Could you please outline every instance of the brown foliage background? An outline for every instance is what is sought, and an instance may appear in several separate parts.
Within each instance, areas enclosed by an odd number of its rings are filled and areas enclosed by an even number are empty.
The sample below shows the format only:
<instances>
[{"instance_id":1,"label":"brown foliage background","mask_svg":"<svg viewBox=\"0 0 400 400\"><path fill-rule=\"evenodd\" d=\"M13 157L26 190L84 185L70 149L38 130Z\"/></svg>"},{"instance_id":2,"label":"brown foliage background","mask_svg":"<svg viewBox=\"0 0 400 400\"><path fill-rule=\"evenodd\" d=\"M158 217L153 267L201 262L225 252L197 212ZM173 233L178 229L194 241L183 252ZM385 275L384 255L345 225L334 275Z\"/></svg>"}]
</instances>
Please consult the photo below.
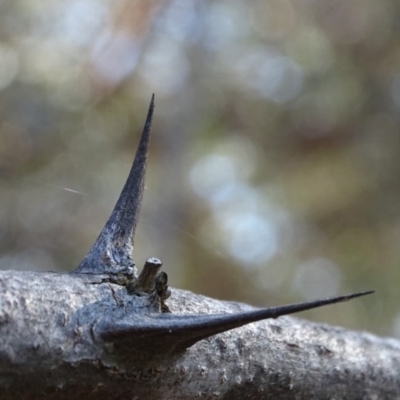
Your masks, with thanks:
<instances>
[{"instance_id":1,"label":"brown foliage background","mask_svg":"<svg viewBox=\"0 0 400 400\"><path fill-rule=\"evenodd\" d=\"M343 0L195 1L17 0L0 2L0 269L73 270L87 252L109 215L127 176L152 91L156 93L156 118L143 212L137 233L134 256L139 268L150 255L162 259L172 285L223 299L234 299L258 305L273 305L374 288L375 296L305 314L308 318L400 337L400 315L398 307L400 272L400 129L400 2L392 0Z\"/></svg>"}]
</instances>

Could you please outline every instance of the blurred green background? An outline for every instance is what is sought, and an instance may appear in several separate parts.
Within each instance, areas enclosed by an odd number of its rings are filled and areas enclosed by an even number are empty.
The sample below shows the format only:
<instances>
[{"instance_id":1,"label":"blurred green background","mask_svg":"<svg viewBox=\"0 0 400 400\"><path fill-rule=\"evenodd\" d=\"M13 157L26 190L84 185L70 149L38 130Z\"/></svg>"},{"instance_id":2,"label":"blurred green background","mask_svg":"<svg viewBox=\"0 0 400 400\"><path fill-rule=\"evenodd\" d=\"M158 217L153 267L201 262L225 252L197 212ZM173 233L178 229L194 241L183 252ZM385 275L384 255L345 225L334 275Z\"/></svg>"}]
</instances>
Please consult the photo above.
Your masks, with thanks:
<instances>
[{"instance_id":1,"label":"blurred green background","mask_svg":"<svg viewBox=\"0 0 400 400\"><path fill-rule=\"evenodd\" d=\"M399 290L400 270L400 2L393 0L272 0L264 1L228 0L210 1L12 0L0 2L0 269L73 270L92 245L110 213L127 177L152 93L156 93L156 110L144 205L136 237L134 257L139 269L149 255L161 258L172 285L214 297L267 306L371 289L377 290L373 296L303 314L302 317L400 338Z\"/></svg>"}]
</instances>

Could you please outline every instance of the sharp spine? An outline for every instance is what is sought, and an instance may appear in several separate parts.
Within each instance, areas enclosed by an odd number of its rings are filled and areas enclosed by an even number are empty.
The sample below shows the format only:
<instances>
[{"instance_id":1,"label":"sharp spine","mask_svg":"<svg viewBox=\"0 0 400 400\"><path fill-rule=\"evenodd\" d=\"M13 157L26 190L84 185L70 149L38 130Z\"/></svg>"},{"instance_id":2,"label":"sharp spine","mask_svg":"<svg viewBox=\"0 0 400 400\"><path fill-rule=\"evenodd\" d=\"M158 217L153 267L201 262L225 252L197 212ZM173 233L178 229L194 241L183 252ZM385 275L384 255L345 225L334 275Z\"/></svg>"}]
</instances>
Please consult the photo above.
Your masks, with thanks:
<instances>
[{"instance_id":1,"label":"sharp spine","mask_svg":"<svg viewBox=\"0 0 400 400\"><path fill-rule=\"evenodd\" d=\"M146 120L133 164L124 187L113 211L95 243L85 258L74 272L84 274L99 274L118 275L122 274L131 277L136 277L137 272L132 257L133 244L135 231L139 216L143 195L152 121L154 109L154 93L151 100Z\"/></svg>"}]
</instances>

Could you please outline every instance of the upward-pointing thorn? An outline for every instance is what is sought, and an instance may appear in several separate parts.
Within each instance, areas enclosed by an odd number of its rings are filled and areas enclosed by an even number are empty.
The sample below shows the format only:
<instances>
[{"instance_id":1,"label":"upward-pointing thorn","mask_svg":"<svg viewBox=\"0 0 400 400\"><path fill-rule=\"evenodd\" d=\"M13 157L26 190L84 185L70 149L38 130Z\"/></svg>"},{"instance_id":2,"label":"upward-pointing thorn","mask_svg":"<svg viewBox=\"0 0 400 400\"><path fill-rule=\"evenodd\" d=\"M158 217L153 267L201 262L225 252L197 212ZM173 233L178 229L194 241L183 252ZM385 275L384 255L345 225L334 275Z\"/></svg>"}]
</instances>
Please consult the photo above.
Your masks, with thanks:
<instances>
[{"instance_id":1,"label":"upward-pointing thorn","mask_svg":"<svg viewBox=\"0 0 400 400\"><path fill-rule=\"evenodd\" d=\"M135 230L138 220L143 196L147 161L153 113L154 109L154 93L151 100L145 124L133 164L125 185L114 209L110 217L92 248L75 271L76 273L97 274L106 274L113 275L122 274L130 276L136 276L136 271L135 264L132 258L132 253Z\"/></svg>"}]
</instances>

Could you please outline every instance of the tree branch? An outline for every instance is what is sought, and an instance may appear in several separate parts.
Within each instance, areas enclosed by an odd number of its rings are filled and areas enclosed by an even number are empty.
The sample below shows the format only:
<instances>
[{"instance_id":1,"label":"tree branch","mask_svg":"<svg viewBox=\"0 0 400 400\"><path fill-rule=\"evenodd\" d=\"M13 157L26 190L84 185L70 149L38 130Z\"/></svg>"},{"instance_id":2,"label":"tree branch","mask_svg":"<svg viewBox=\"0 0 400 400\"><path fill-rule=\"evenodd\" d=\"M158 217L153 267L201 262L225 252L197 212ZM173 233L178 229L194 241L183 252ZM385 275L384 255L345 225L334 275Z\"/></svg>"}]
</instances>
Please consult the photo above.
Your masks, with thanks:
<instances>
[{"instance_id":1,"label":"tree branch","mask_svg":"<svg viewBox=\"0 0 400 400\"><path fill-rule=\"evenodd\" d=\"M276 320L280 316L344 301L371 293L367 292L297 304L261 309L242 304L215 300L184 291L168 289L166 273L161 271L162 261L150 257L138 276L132 256L133 241L142 199L154 104L153 96L140 142L130 174L113 212L93 247L76 270L70 274L0 271L0 390L10 399L140 399L214 398L225 399L271 399L392 398L400 393L400 344L395 341L284 317Z\"/></svg>"},{"instance_id":2,"label":"tree branch","mask_svg":"<svg viewBox=\"0 0 400 400\"><path fill-rule=\"evenodd\" d=\"M1 271L0 276L0 389L7 399L69 399L81 397L87 399L153 399L202 398L237 399L270 399L395 398L400 392L400 342L378 338L366 333L355 332L287 317L255 323L201 340L186 351L172 352L160 352L157 343L140 336L125 339L117 344L104 343L96 333L97 326L106 318L139 320L145 316L134 311L140 306L146 311L149 299L145 297L133 300L125 288L120 285L104 281L102 276L11 271ZM178 315L218 314L247 312L255 309L247 305L214 300L185 291L174 289L168 303L171 313Z\"/></svg>"}]
</instances>

